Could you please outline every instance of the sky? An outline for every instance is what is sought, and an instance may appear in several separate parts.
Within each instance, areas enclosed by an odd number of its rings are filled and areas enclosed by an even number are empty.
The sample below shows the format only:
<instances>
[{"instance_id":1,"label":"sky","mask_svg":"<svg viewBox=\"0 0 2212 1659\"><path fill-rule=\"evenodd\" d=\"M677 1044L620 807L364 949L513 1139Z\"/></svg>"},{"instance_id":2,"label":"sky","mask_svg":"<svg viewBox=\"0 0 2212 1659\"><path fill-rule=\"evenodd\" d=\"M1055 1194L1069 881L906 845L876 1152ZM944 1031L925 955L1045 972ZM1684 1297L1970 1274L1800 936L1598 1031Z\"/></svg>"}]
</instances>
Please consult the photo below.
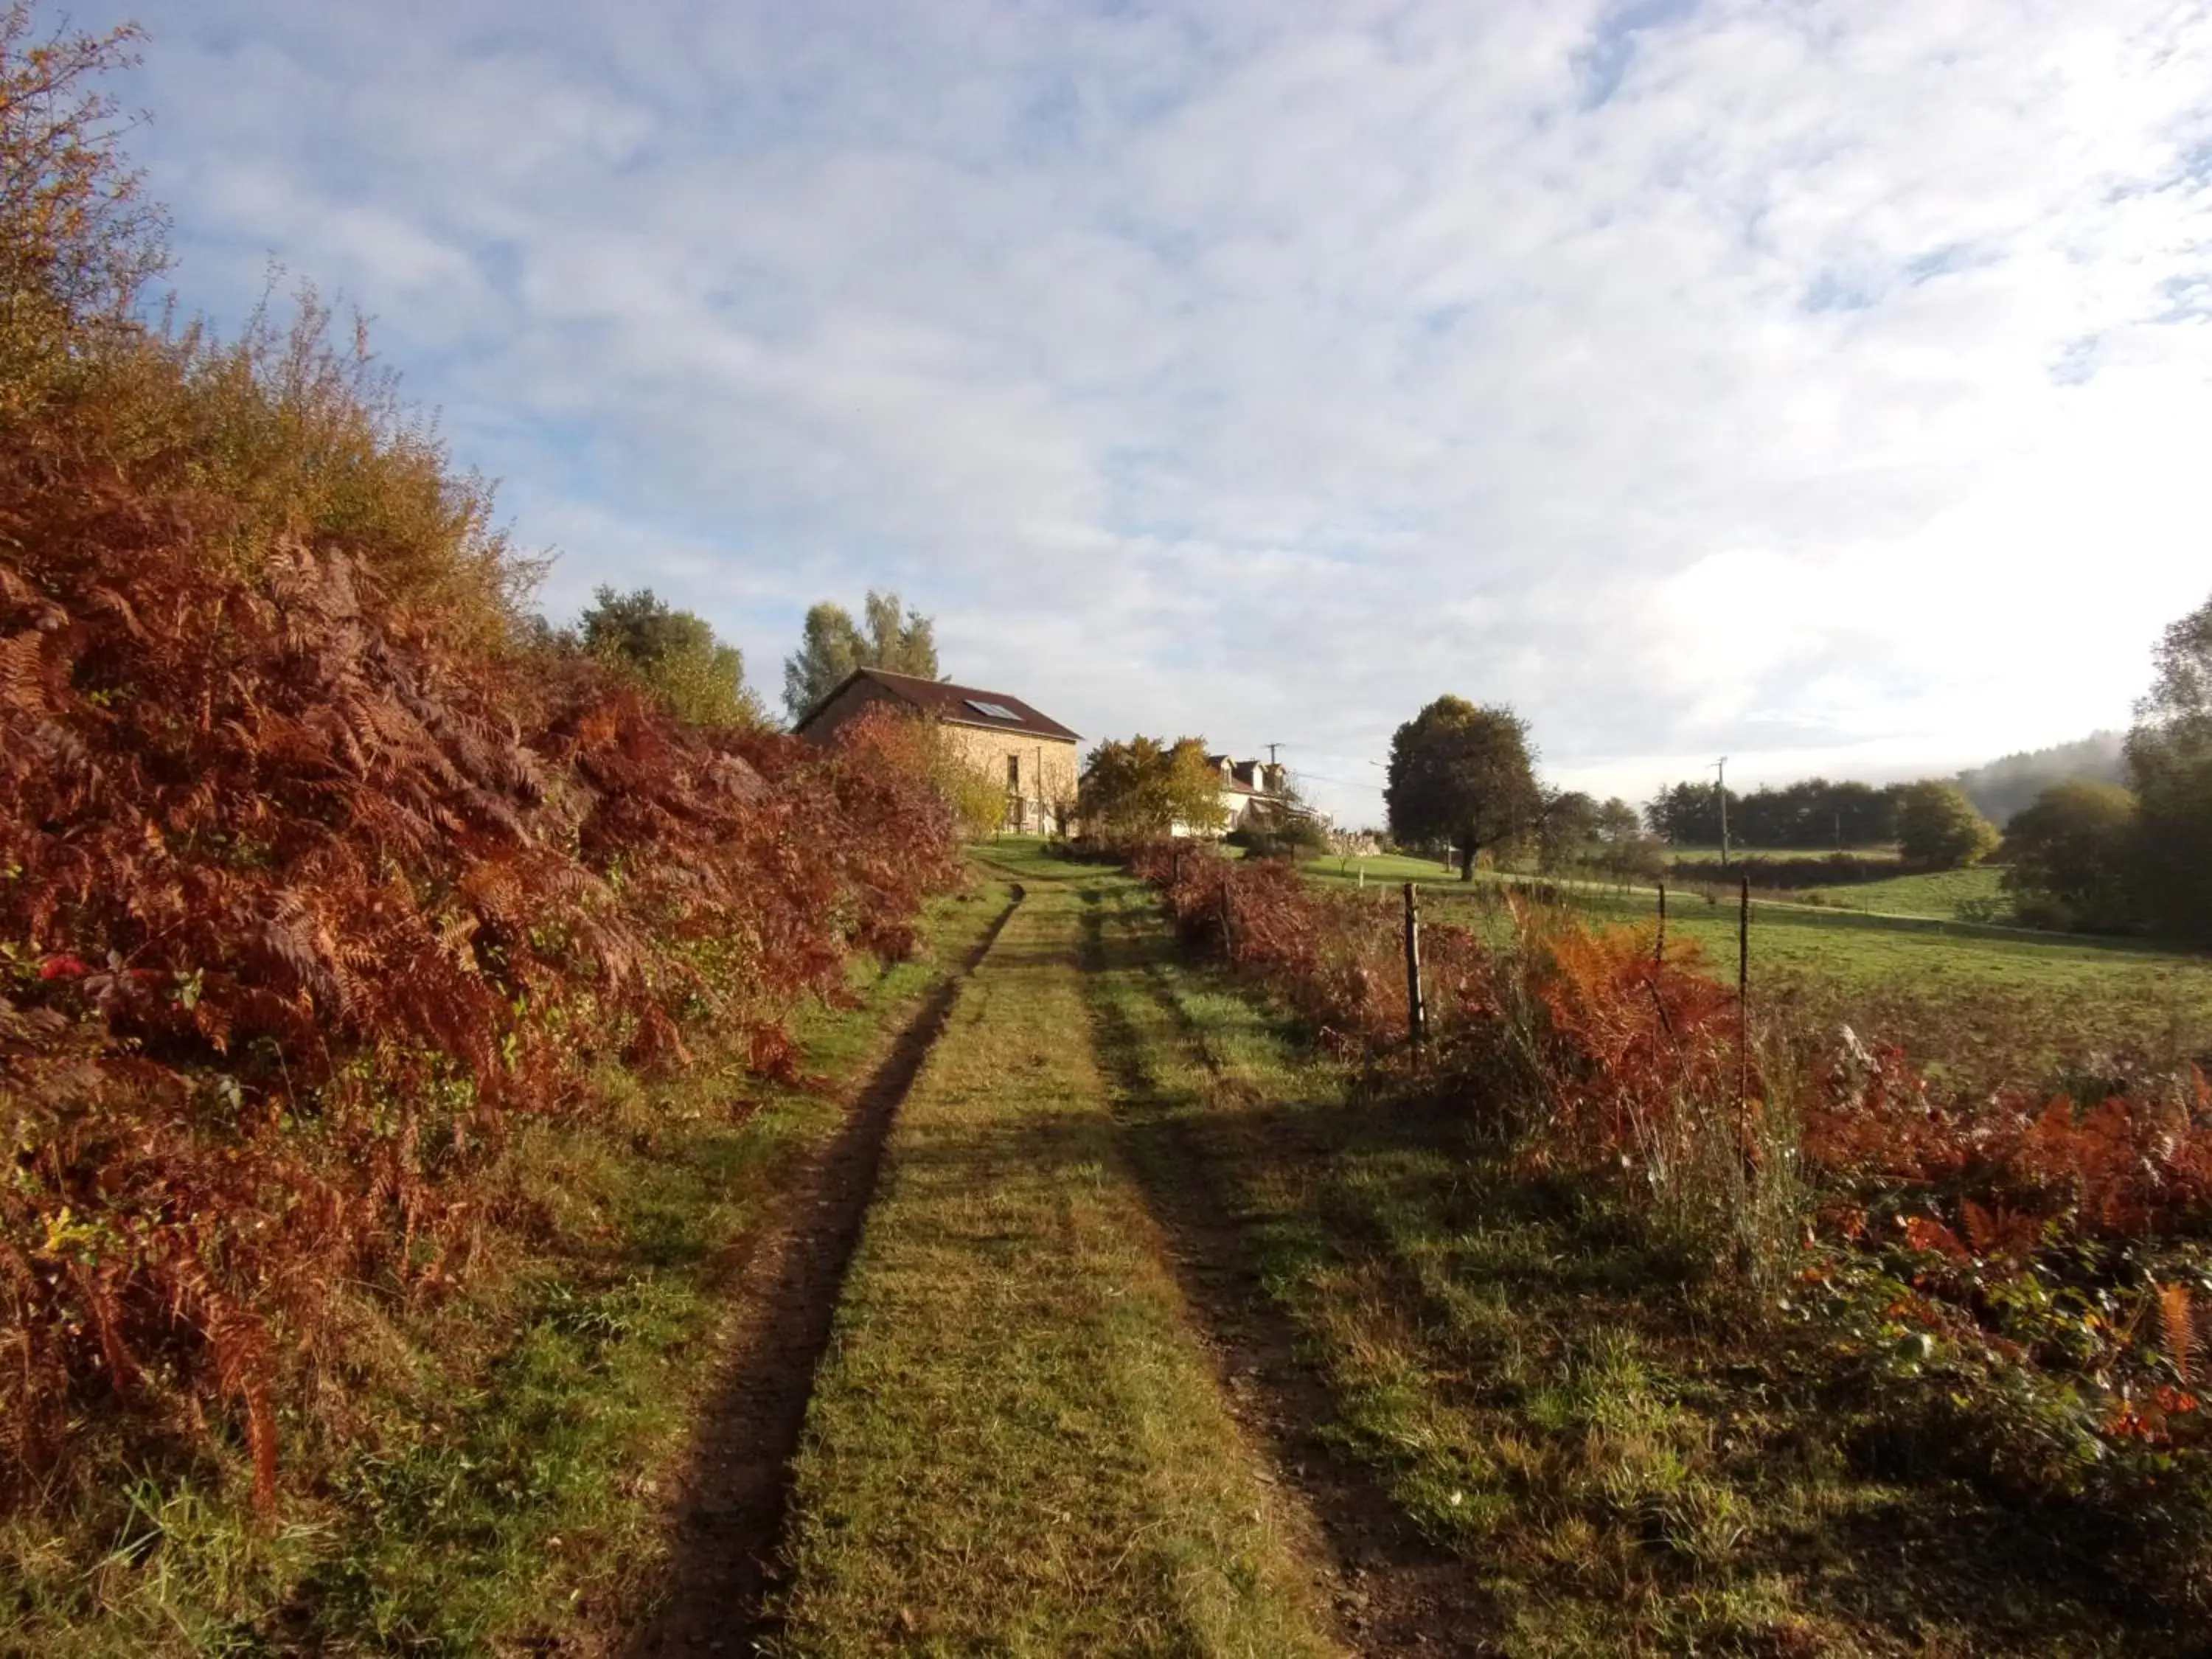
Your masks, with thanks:
<instances>
[{"instance_id":1,"label":"sky","mask_svg":"<svg viewBox=\"0 0 2212 1659\"><path fill-rule=\"evenodd\" d=\"M1251 755L1271 743L1341 821L1373 823L1390 732L1440 693L1510 704L1528 720L1548 781L1639 799L1728 756L1730 783L1934 773L2126 722L2160 629L2212 593L2212 6L2112 0L1805 3L920 0L897 6L814 0L76 1L81 27L136 16L151 38L120 94L153 116L131 143L173 217L183 303L234 323L282 271L354 305L461 461L493 476L519 542L558 553L543 607L571 617L599 584L643 586L712 621L772 704L807 605L890 587L933 617L947 676L1019 696L1094 740L1143 730Z\"/></svg>"}]
</instances>

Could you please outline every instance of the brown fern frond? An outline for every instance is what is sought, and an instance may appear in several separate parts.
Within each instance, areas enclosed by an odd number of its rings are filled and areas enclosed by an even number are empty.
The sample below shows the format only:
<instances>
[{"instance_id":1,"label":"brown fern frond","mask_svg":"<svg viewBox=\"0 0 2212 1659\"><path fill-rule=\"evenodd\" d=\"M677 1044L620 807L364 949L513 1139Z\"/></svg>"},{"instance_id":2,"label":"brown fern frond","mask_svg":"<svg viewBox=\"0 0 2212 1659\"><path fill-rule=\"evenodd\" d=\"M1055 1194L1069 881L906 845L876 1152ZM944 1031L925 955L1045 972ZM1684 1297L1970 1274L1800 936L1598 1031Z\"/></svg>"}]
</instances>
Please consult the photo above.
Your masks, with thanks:
<instances>
[{"instance_id":1,"label":"brown fern frond","mask_svg":"<svg viewBox=\"0 0 2212 1659\"><path fill-rule=\"evenodd\" d=\"M247 1371L240 1386L246 1413L248 1446L252 1468L252 1498L257 1512L265 1518L275 1515L277 1505L278 1444L275 1415L266 1380L258 1368Z\"/></svg>"},{"instance_id":2,"label":"brown fern frond","mask_svg":"<svg viewBox=\"0 0 2212 1659\"><path fill-rule=\"evenodd\" d=\"M27 712L46 707L45 659L47 636L33 629L0 640L0 705Z\"/></svg>"},{"instance_id":3,"label":"brown fern frond","mask_svg":"<svg viewBox=\"0 0 2212 1659\"><path fill-rule=\"evenodd\" d=\"M2191 1295L2188 1286L2177 1283L2160 1286L2157 1291L2160 1318L2166 1357L2174 1367L2179 1379L2185 1386L2193 1380L2193 1359L2198 1340L2194 1323Z\"/></svg>"},{"instance_id":4,"label":"brown fern frond","mask_svg":"<svg viewBox=\"0 0 2212 1659\"><path fill-rule=\"evenodd\" d=\"M127 599L113 588L104 585L95 585L86 594L86 604L88 610L114 616L133 640L143 641L149 636Z\"/></svg>"},{"instance_id":5,"label":"brown fern frond","mask_svg":"<svg viewBox=\"0 0 2212 1659\"><path fill-rule=\"evenodd\" d=\"M1930 1251L1960 1260L1968 1259L1970 1253L1948 1227L1936 1218L1915 1215L1901 1218L1900 1224L1905 1232L1909 1246L1915 1250Z\"/></svg>"},{"instance_id":6,"label":"brown fern frond","mask_svg":"<svg viewBox=\"0 0 2212 1659\"><path fill-rule=\"evenodd\" d=\"M1990 1255L1996 1247L1997 1237L1997 1228L1990 1212L1972 1199L1966 1199L1962 1205L1962 1214L1967 1239L1977 1255Z\"/></svg>"}]
</instances>

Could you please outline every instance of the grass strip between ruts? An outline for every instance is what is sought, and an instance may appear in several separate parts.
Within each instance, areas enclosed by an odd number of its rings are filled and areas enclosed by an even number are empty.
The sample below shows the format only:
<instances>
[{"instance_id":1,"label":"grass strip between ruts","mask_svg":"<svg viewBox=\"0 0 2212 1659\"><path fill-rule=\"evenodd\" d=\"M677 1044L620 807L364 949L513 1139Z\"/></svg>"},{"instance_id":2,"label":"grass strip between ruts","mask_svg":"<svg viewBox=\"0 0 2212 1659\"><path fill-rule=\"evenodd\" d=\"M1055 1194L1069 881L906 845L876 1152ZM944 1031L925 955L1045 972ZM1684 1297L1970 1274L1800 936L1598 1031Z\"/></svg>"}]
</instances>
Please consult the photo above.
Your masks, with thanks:
<instances>
[{"instance_id":1,"label":"grass strip between ruts","mask_svg":"<svg viewBox=\"0 0 2212 1659\"><path fill-rule=\"evenodd\" d=\"M814 1397L799 1464L781 1652L823 1658L888 1651L1295 1656L1330 1652L1311 1562L1302 1559L1302 1522L1261 1471L1225 1408L1139 1193L1122 1163L1085 1017L1081 916L1111 877L1039 880L973 977L902 1111Z\"/></svg>"}]
</instances>

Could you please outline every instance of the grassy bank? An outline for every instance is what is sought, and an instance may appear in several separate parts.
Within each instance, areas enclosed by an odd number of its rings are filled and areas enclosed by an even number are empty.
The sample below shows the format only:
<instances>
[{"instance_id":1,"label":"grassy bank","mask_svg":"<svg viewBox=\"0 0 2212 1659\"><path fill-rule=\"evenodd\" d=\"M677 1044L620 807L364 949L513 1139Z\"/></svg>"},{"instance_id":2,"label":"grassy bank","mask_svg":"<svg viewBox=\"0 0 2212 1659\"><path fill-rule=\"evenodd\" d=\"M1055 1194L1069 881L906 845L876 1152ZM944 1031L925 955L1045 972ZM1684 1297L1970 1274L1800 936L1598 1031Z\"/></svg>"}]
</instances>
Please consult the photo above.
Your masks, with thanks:
<instances>
[{"instance_id":1,"label":"grassy bank","mask_svg":"<svg viewBox=\"0 0 2212 1659\"><path fill-rule=\"evenodd\" d=\"M798 1471L781 1652L817 1659L883 1652L1291 1655L1329 1652L1297 1518L1266 1480L1225 1410L1118 1143L1085 1021L1080 918L1119 879L1008 845L988 856L1021 872L1030 895L971 979L901 1113L812 1402Z\"/></svg>"},{"instance_id":2,"label":"grassy bank","mask_svg":"<svg viewBox=\"0 0 2212 1659\"><path fill-rule=\"evenodd\" d=\"M1218 1212L1238 1217L1268 1287L1328 1382L1342 1444L1375 1469L1406 1515L1464 1560L1495 1598L1497 1647L1524 1656L1707 1652L1804 1655L2176 1653L2193 1650L2122 1577L2130 1540L2062 1501L2027 1502L1972 1472L1960 1446L1900 1405L1917 1384L1805 1339L1639 1218L1576 1186L1531 1172L1506 1142L1478 1133L1474 1103L1438 1108L1361 1098L1358 1076L1315 1061L1271 1014L1216 973L1181 961L1147 894L1122 889L1099 909L1102 951L1126 970L1094 980L1154 1109L1175 1126L1173 1179L1209 1184Z\"/></svg>"},{"instance_id":3,"label":"grassy bank","mask_svg":"<svg viewBox=\"0 0 2212 1659\"><path fill-rule=\"evenodd\" d=\"M252 1518L239 1455L207 1456L188 1477L161 1486L137 1474L136 1447L113 1444L82 1485L0 1525L0 1651L60 1659L99 1655L272 1651L460 1653L518 1650L604 1629L651 1587L664 1562L662 1497L689 1441L732 1277L798 1164L838 1129L847 1086L1000 912L1002 890L988 887L932 905L916 957L896 966L855 968L854 1008L811 1007L797 1026L813 1087L781 1086L747 1074L741 1056L708 1053L680 1079L649 1083L616 1071L598 1079L608 1110L570 1124L534 1120L518 1126L511 1187L477 1273L444 1302L388 1306L354 1287L352 1319L375 1324L376 1370L331 1378L349 1397L342 1443L287 1443L288 1456L313 1461L312 1498L292 1502L274 1525Z\"/></svg>"}]
</instances>

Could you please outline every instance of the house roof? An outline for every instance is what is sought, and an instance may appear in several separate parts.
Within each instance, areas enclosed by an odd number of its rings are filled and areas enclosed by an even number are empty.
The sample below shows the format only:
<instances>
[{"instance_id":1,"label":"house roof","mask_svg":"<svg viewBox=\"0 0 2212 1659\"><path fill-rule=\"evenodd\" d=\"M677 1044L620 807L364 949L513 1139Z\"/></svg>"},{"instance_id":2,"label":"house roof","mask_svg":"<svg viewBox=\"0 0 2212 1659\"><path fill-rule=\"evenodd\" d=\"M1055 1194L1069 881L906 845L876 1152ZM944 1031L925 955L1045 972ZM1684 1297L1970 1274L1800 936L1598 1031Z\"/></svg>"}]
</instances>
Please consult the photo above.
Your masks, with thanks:
<instances>
[{"instance_id":1,"label":"house roof","mask_svg":"<svg viewBox=\"0 0 2212 1659\"><path fill-rule=\"evenodd\" d=\"M1261 763L1255 760L1235 761L1226 755L1208 755L1206 760L1224 774L1224 790L1258 796L1271 794L1261 770Z\"/></svg>"},{"instance_id":2,"label":"house roof","mask_svg":"<svg viewBox=\"0 0 2212 1659\"><path fill-rule=\"evenodd\" d=\"M817 716L857 681L868 680L925 714L946 723L1075 742L1080 736L1012 695L866 666L848 676L797 723L793 731L803 732Z\"/></svg>"}]
</instances>

